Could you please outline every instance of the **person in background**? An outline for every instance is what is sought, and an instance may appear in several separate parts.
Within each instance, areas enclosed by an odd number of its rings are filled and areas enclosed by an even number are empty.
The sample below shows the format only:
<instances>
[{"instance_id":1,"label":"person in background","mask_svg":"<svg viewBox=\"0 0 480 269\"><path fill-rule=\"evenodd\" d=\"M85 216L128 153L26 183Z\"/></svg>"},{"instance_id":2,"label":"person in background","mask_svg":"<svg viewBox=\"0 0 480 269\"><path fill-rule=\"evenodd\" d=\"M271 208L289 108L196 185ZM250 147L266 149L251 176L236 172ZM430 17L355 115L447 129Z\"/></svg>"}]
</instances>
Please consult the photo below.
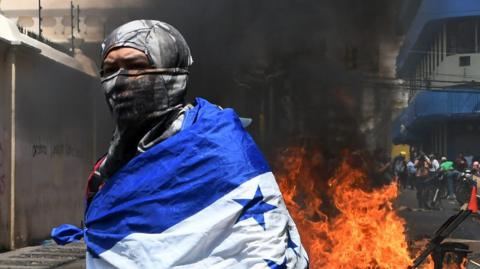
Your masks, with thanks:
<instances>
[{"instance_id":1,"label":"person in background","mask_svg":"<svg viewBox=\"0 0 480 269\"><path fill-rule=\"evenodd\" d=\"M480 180L480 162L478 161L474 161L472 165L472 178L476 183L478 187Z\"/></svg>"},{"instance_id":2,"label":"person in background","mask_svg":"<svg viewBox=\"0 0 480 269\"><path fill-rule=\"evenodd\" d=\"M473 175L480 175L480 162L478 161L474 161L472 164L472 171Z\"/></svg>"},{"instance_id":3,"label":"person in background","mask_svg":"<svg viewBox=\"0 0 480 269\"><path fill-rule=\"evenodd\" d=\"M393 163L393 173L399 183L401 188L406 188L406 184L408 175L406 158L406 152L402 151L394 158Z\"/></svg>"},{"instance_id":4,"label":"person in background","mask_svg":"<svg viewBox=\"0 0 480 269\"><path fill-rule=\"evenodd\" d=\"M463 172L468 167L468 163L463 154L464 153L459 153L459 154L454 163L454 168L460 172Z\"/></svg>"},{"instance_id":5,"label":"person in background","mask_svg":"<svg viewBox=\"0 0 480 269\"><path fill-rule=\"evenodd\" d=\"M427 208L426 203L424 199L424 189L426 185L426 182L428 178L430 169L431 167L431 163L428 157L422 152L420 152L419 157L415 162L416 173L415 176L415 186L417 190L416 197L418 202L419 208L423 209Z\"/></svg>"},{"instance_id":6,"label":"person in background","mask_svg":"<svg viewBox=\"0 0 480 269\"><path fill-rule=\"evenodd\" d=\"M391 165L390 159L386 154L384 149L382 148L377 148L374 152L374 166L373 173L374 185L378 185L379 186L383 185L388 184L391 182L392 178L391 170L392 163Z\"/></svg>"},{"instance_id":7,"label":"person in background","mask_svg":"<svg viewBox=\"0 0 480 269\"><path fill-rule=\"evenodd\" d=\"M431 176L435 175L438 170L439 172L440 167L440 163L439 162L434 154L430 154L429 157L429 158L431 162L431 166L429 170Z\"/></svg>"},{"instance_id":8,"label":"person in background","mask_svg":"<svg viewBox=\"0 0 480 269\"><path fill-rule=\"evenodd\" d=\"M465 161L466 159L467 164L467 168L468 168L472 167L474 156L468 152L467 153L464 157Z\"/></svg>"},{"instance_id":9,"label":"person in background","mask_svg":"<svg viewBox=\"0 0 480 269\"><path fill-rule=\"evenodd\" d=\"M454 168L454 164L452 161L448 161L446 157L442 157L441 161L440 170L445 173L447 181L447 190L448 194L447 199L451 200L455 200L456 198L454 192L454 181L457 176L458 178L459 172Z\"/></svg>"},{"instance_id":10,"label":"person in background","mask_svg":"<svg viewBox=\"0 0 480 269\"><path fill-rule=\"evenodd\" d=\"M407 178L406 187L412 189L413 189L413 187L415 179L416 170L414 162L412 159L410 159L407 164L407 174L408 172Z\"/></svg>"}]
</instances>

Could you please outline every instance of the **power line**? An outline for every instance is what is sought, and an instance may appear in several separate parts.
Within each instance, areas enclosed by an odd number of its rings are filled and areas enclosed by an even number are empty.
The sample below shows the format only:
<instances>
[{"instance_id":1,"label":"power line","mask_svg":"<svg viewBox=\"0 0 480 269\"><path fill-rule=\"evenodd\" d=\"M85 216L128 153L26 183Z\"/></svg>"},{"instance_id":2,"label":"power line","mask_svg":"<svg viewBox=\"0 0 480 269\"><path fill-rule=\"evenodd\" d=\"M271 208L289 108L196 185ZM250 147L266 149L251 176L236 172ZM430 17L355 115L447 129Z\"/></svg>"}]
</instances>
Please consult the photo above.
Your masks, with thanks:
<instances>
[{"instance_id":1,"label":"power line","mask_svg":"<svg viewBox=\"0 0 480 269\"><path fill-rule=\"evenodd\" d=\"M456 77L472 78L478 80L480 80L480 77L471 76L465 75L453 74L441 73L437 73L437 75L447 76Z\"/></svg>"},{"instance_id":2,"label":"power line","mask_svg":"<svg viewBox=\"0 0 480 269\"><path fill-rule=\"evenodd\" d=\"M380 86L384 88L378 89L376 90L394 90L399 91L397 90L412 91L430 91L428 90L439 92L476 92L476 90L480 91L480 84L473 84L471 83L467 84L455 85L450 87L438 86L432 86L434 85L428 86L420 87L405 85L393 84L388 82L374 81L363 81L364 84L372 84L376 86ZM473 90L464 89L468 87Z\"/></svg>"},{"instance_id":3,"label":"power line","mask_svg":"<svg viewBox=\"0 0 480 269\"><path fill-rule=\"evenodd\" d=\"M463 83L470 83L478 81L480 82L480 77L464 75L455 74L439 73L434 74L437 76L445 76L469 79L467 80L453 80L431 79L426 79L418 78L420 79L412 78L404 78L406 79L401 78L389 77L383 77L367 76L367 79L378 80L383 81L381 80L390 81L397 81L402 80L406 82L412 81L415 82L427 82L434 83L432 82L443 83L452 83L456 84Z\"/></svg>"}]
</instances>

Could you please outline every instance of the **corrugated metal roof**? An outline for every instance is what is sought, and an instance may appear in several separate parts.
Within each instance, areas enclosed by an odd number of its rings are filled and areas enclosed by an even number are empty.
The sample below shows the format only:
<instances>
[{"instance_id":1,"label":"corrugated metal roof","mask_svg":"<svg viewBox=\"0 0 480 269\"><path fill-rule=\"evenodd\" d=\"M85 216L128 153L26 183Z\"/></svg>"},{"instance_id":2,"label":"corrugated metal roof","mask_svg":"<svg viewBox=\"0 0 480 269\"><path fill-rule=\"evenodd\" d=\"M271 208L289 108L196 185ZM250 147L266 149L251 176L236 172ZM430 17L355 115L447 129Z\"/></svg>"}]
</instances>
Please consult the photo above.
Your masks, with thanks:
<instances>
[{"instance_id":1,"label":"corrugated metal roof","mask_svg":"<svg viewBox=\"0 0 480 269\"><path fill-rule=\"evenodd\" d=\"M475 118L480 119L480 91L477 89L466 88L453 88L441 90L426 90L418 93L410 103L397 118L392 125L392 135L395 143L403 143L409 140L414 140L416 132L431 127L428 123L432 124L439 120L460 119Z\"/></svg>"}]
</instances>

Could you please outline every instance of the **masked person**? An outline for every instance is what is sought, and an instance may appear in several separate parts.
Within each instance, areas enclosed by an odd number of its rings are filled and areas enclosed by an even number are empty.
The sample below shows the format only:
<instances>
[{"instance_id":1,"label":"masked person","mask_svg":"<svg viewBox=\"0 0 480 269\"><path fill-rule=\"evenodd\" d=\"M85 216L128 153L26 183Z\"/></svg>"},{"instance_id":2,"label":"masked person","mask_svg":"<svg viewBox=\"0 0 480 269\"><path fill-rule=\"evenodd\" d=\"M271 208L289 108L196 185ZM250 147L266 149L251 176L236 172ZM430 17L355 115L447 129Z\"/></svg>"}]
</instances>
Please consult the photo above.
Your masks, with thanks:
<instances>
[{"instance_id":1,"label":"masked person","mask_svg":"<svg viewBox=\"0 0 480 269\"><path fill-rule=\"evenodd\" d=\"M102 82L107 102L115 119L116 127L108 152L96 165L89 179L87 193L87 206L84 230L65 224L52 230L52 236L58 244L66 244L84 236L87 248L87 268L308 268L308 258L301 244L297 229L285 206L274 177L259 150L233 110L220 108L198 97L193 105L186 104L185 99L189 68L193 61L187 44L181 34L171 26L160 21L138 20L126 24L113 31L102 44Z\"/></svg>"}]
</instances>

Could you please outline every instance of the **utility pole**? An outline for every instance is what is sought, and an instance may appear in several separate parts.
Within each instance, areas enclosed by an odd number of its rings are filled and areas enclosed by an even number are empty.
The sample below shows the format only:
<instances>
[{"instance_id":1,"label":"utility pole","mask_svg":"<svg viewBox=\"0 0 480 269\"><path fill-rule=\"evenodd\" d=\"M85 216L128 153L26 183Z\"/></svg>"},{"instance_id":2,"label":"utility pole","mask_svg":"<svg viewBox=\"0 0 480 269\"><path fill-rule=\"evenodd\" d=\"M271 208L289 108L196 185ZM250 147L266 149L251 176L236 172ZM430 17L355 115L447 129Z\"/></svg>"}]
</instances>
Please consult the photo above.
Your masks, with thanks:
<instances>
[{"instance_id":1,"label":"utility pole","mask_svg":"<svg viewBox=\"0 0 480 269\"><path fill-rule=\"evenodd\" d=\"M44 40L43 39L42 34L42 14L41 16L42 11L41 0L38 0L38 31L38 36L40 41Z\"/></svg>"},{"instance_id":2,"label":"utility pole","mask_svg":"<svg viewBox=\"0 0 480 269\"><path fill-rule=\"evenodd\" d=\"M72 55L74 55L74 48L75 50L74 43L74 8L73 1L71 1L71 47Z\"/></svg>"},{"instance_id":3,"label":"utility pole","mask_svg":"<svg viewBox=\"0 0 480 269\"><path fill-rule=\"evenodd\" d=\"M77 7L77 32L80 33L80 8L78 4Z\"/></svg>"}]
</instances>

